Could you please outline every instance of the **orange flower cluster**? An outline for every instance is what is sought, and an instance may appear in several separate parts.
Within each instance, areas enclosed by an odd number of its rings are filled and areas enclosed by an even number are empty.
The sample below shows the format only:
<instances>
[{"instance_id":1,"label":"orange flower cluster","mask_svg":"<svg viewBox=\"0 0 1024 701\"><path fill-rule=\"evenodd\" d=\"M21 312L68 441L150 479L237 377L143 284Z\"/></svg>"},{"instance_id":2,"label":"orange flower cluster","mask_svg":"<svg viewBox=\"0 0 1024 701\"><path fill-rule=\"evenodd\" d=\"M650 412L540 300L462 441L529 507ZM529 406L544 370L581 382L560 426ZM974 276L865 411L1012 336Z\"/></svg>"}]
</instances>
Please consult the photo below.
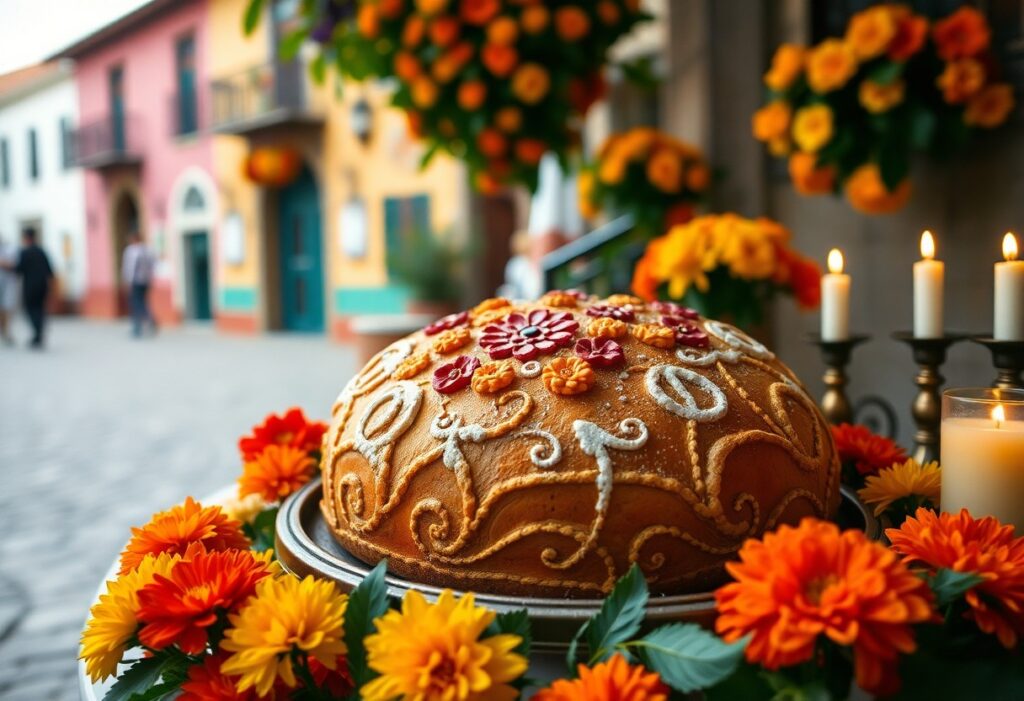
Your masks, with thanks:
<instances>
[{"instance_id":1,"label":"orange flower cluster","mask_svg":"<svg viewBox=\"0 0 1024 701\"><path fill-rule=\"evenodd\" d=\"M719 613L715 628L728 643L750 636L745 653L748 660L772 670L813 660L817 643L824 639L853 649L857 682L864 689L875 692L890 692L899 684L895 674L899 653L912 653L916 648L912 625L933 619L932 594L925 582L910 571L892 551L855 530L841 532L834 524L809 518L802 521L798 527L783 526L759 540L747 540L739 552L739 562L726 565L735 581L716 590L716 602Z\"/></svg>"},{"instance_id":2,"label":"orange flower cluster","mask_svg":"<svg viewBox=\"0 0 1024 701\"><path fill-rule=\"evenodd\" d=\"M606 91L601 71L609 47L644 17L636 0L565 1L544 3L509 0L453 0L403 3L386 0L361 1L356 22L358 33L346 33L334 50L356 55L360 60L338 62L344 72L351 65L359 65L357 79L366 78L367 67L379 77L396 77L400 83L393 103L407 111L414 134L468 162L478 188L489 193L505 183L520 182L536 187L538 162L546 151L563 154L576 145L580 134L573 125Z\"/></svg>"},{"instance_id":3,"label":"orange flower cluster","mask_svg":"<svg viewBox=\"0 0 1024 701\"><path fill-rule=\"evenodd\" d=\"M886 533L895 551L903 555L908 564L925 566L932 570L942 568L978 575L983 580L965 594L965 599L969 607L968 615L983 632L996 635L1001 644L1009 649L1015 648L1024 635L1024 537L1015 537L1013 526L1002 524L992 516L974 520L965 508L958 514L944 513L938 516L931 510L919 508L914 517L907 518L899 529L888 529Z\"/></svg>"},{"instance_id":4,"label":"orange flower cluster","mask_svg":"<svg viewBox=\"0 0 1024 701\"><path fill-rule=\"evenodd\" d=\"M789 173L799 193L813 195L844 191L852 207L867 214L884 214L900 209L910 197L908 174L911 149L946 153L961 146L952 135L966 127L992 129L1004 123L1015 105L1011 86L996 81L997 71L990 49L990 28L979 10L965 6L933 24L904 5L884 3L866 9L852 16L843 38L830 38L811 48L786 43L778 48L763 79L770 93L769 101L752 116L753 136L766 144L773 156L789 158ZM940 109L930 106L942 101L957 109Z\"/></svg>"},{"instance_id":5,"label":"orange flower cluster","mask_svg":"<svg viewBox=\"0 0 1024 701\"><path fill-rule=\"evenodd\" d=\"M239 446L244 462L242 475L239 480L239 496L258 495L267 503L278 502L296 491L314 477L317 469L322 441L327 428L325 423L308 420L300 408L291 408L283 415L268 415L262 424L255 426L251 434L240 439ZM403 370L415 373L415 368L404 366Z\"/></svg>"},{"instance_id":6,"label":"orange flower cluster","mask_svg":"<svg viewBox=\"0 0 1024 701\"><path fill-rule=\"evenodd\" d=\"M534 701L595 701L600 700L641 701L668 701L670 690L661 680L658 674L651 672L639 665L630 665L622 655L616 654L606 661L589 668L581 664L578 668L578 678L574 680L558 680L552 683L550 687L541 690L533 696Z\"/></svg>"},{"instance_id":7,"label":"orange flower cluster","mask_svg":"<svg viewBox=\"0 0 1024 701\"><path fill-rule=\"evenodd\" d=\"M671 224L684 223L693 217L696 205L704 200L711 181L711 171L699 149L668 134L652 128L642 127L611 135L598 150L594 161L582 169L579 178L579 207L585 218L593 218L608 204L619 210L631 211L639 225L647 225L653 233L661 233Z\"/></svg>"},{"instance_id":8,"label":"orange flower cluster","mask_svg":"<svg viewBox=\"0 0 1024 701\"><path fill-rule=\"evenodd\" d=\"M905 461L907 456L903 448L890 439L873 433L866 426L844 423L831 427L838 455L844 466L844 475L851 473L846 467L852 467L856 474L861 477L877 474L880 470Z\"/></svg>"},{"instance_id":9,"label":"orange flower cluster","mask_svg":"<svg viewBox=\"0 0 1024 701\"><path fill-rule=\"evenodd\" d=\"M674 226L665 235L651 241L635 269L632 288L637 295L649 301L657 299L663 287L669 298L681 300L689 294L705 299L713 294L711 281L716 271L725 272L729 284L766 287L769 291L778 289L791 292L802 308L810 309L818 306L820 294L820 273L817 265L790 247L790 232L778 223L765 218L747 219L734 214L700 216L686 224ZM716 310L721 313L735 310Z\"/></svg>"}]
</instances>

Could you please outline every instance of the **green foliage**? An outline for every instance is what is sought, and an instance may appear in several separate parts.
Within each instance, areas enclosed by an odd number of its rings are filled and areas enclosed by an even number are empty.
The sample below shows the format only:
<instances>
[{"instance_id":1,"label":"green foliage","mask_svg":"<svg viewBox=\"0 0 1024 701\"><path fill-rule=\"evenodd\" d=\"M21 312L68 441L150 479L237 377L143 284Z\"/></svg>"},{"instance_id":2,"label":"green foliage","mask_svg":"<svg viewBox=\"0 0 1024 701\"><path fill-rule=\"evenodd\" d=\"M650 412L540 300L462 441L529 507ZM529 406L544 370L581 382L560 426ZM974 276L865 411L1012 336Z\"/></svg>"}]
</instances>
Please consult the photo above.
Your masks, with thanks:
<instances>
[{"instance_id":1,"label":"green foliage","mask_svg":"<svg viewBox=\"0 0 1024 701\"><path fill-rule=\"evenodd\" d=\"M419 232L410 236L400 245L388 251L387 260L388 270L397 281L409 288L415 299L436 302L452 302L458 299L461 289L460 281L461 267L468 255L466 248L453 243L446 237L435 235L429 232Z\"/></svg>"},{"instance_id":2,"label":"green foliage","mask_svg":"<svg viewBox=\"0 0 1024 701\"><path fill-rule=\"evenodd\" d=\"M243 524L243 532L252 542L252 549L261 552L269 549L273 550L276 546L276 519L279 511L279 507L271 507L264 510L258 514L251 524Z\"/></svg>"},{"instance_id":3,"label":"green foliage","mask_svg":"<svg viewBox=\"0 0 1024 701\"><path fill-rule=\"evenodd\" d=\"M589 648L588 666L607 659L615 652L617 646L630 640L639 632L644 616L649 594L645 579L641 570L635 563L627 573L617 582L610 595L606 598L598 612L579 629L571 642L567 657L567 665L571 676L575 675L576 660L579 642L584 638Z\"/></svg>"},{"instance_id":4,"label":"green foliage","mask_svg":"<svg viewBox=\"0 0 1024 701\"><path fill-rule=\"evenodd\" d=\"M726 643L712 633L695 624L684 624L678 623L660 627L627 647L635 652L646 667L658 673L665 682L677 691L688 693L714 685L726 679L735 672L741 662L746 642Z\"/></svg>"},{"instance_id":5,"label":"green foliage","mask_svg":"<svg viewBox=\"0 0 1024 701\"><path fill-rule=\"evenodd\" d=\"M366 663L365 638L376 630L374 621L387 612L389 605L386 580L387 562L382 559L350 594L344 621L344 639L348 650L347 655L349 670L357 690L376 676ZM358 690L352 698L358 699Z\"/></svg>"},{"instance_id":6,"label":"green foliage","mask_svg":"<svg viewBox=\"0 0 1024 701\"><path fill-rule=\"evenodd\" d=\"M245 35L251 35L255 30L260 22L264 5L264 0L249 0L243 18L243 30Z\"/></svg>"},{"instance_id":7,"label":"green foliage","mask_svg":"<svg viewBox=\"0 0 1024 701\"><path fill-rule=\"evenodd\" d=\"M484 638L500 634L512 634L520 637L522 641L513 651L525 657L529 656L532 643L532 635L528 612L525 608L498 614L485 632Z\"/></svg>"},{"instance_id":8,"label":"green foliage","mask_svg":"<svg viewBox=\"0 0 1024 701\"><path fill-rule=\"evenodd\" d=\"M163 653L158 653L150 657L141 659L133 663L116 681L104 697L104 701L156 701L172 695L186 678L187 668L192 660L184 655L175 655ZM164 683L159 683L162 678Z\"/></svg>"},{"instance_id":9,"label":"green foliage","mask_svg":"<svg viewBox=\"0 0 1024 701\"><path fill-rule=\"evenodd\" d=\"M968 572L960 572L943 568L930 575L926 575L926 581L935 595L938 608L942 609L959 599L970 589L984 581L982 577L974 573Z\"/></svg>"}]
</instances>

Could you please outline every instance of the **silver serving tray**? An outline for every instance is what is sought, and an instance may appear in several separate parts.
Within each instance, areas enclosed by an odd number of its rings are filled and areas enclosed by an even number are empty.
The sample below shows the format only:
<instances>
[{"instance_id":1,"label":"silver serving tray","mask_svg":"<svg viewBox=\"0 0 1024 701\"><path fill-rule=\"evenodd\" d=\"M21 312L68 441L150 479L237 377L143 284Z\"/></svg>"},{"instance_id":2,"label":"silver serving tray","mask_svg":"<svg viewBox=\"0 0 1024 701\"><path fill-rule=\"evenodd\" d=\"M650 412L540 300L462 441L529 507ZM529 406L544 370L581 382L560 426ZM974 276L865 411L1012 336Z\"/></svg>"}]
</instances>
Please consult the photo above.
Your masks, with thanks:
<instances>
[{"instance_id":1,"label":"silver serving tray","mask_svg":"<svg viewBox=\"0 0 1024 701\"><path fill-rule=\"evenodd\" d=\"M299 576L313 575L333 581L348 592L361 582L372 567L347 552L333 537L320 509L321 483L317 478L283 503L276 522L276 553L285 569ZM601 599L515 597L475 592L476 603L500 612L527 609L531 619L535 648L540 652L558 652L564 649L581 624L599 610ZM713 591L674 595L654 595L648 604L646 622L651 627L671 622L688 621L710 626L715 616ZM853 491L843 487L838 521L845 528L860 528L872 539L879 539L881 532L880 524L857 498ZM413 582L389 573L386 579L390 596L401 598L407 590L416 589L431 600L441 593L441 588Z\"/></svg>"}]
</instances>

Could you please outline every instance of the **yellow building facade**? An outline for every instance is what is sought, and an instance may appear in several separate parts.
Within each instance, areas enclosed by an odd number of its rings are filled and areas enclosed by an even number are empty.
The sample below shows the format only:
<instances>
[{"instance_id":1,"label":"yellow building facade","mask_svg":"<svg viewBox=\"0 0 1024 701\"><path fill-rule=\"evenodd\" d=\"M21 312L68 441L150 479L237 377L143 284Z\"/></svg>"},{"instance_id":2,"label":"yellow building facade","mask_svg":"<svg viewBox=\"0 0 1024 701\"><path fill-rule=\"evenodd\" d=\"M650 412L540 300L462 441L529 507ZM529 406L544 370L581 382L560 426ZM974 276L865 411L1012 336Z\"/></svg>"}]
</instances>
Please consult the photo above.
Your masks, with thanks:
<instances>
[{"instance_id":1,"label":"yellow building facade","mask_svg":"<svg viewBox=\"0 0 1024 701\"><path fill-rule=\"evenodd\" d=\"M387 252L426 232L448 232L464 237L473 199L462 164L439 155L425 171L418 167L425 149L409 135L404 114L387 106L388 90L381 84L346 84L340 90L336 76L330 72L322 85L314 82L300 59L290 63L280 61L275 48L278 38L288 31L289 17L274 17L287 2L272 3L253 35L245 36L241 29L246 0L211 0L208 5L211 38L209 108L213 131L213 166L218 188L220 222L216 253L216 317L219 328L247 332L277 329L331 333L345 338L353 316L405 312L410 293L388 274ZM276 187L258 184L246 170L247 158L262 149L299 156L300 166L292 182Z\"/></svg>"}]
</instances>

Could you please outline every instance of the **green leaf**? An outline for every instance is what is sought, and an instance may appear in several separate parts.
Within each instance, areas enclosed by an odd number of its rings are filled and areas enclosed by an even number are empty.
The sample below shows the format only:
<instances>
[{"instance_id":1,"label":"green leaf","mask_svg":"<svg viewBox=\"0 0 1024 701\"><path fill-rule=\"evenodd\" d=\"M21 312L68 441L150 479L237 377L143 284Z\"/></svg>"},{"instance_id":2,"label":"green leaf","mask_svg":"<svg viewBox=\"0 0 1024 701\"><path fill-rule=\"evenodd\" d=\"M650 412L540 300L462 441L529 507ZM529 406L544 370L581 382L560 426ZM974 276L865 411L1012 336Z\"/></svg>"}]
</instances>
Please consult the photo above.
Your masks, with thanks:
<instances>
[{"instance_id":1,"label":"green leaf","mask_svg":"<svg viewBox=\"0 0 1024 701\"><path fill-rule=\"evenodd\" d=\"M174 681L166 681L150 687L147 691L140 694L135 694L131 697L131 701L161 701L164 699L175 697L180 689L183 680L176 680Z\"/></svg>"},{"instance_id":2,"label":"green leaf","mask_svg":"<svg viewBox=\"0 0 1024 701\"><path fill-rule=\"evenodd\" d=\"M746 701L768 701L775 696L775 692L768 682L765 674L760 667L749 664L740 664L734 672L724 680L705 690L704 695L706 701L735 701L739 699Z\"/></svg>"},{"instance_id":3,"label":"green leaf","mask_svg":"<svg viewBox=\"0 0 1024 701\"><path fill-rule=\"evenodd\" d=\"M869 73L869 79L874 82L880 85L889 85L901 77L904 67L904 63L893 61L884 61L875 68Z\"/></svg>"},{"instance_id":4,"label":"green leaf","mask_svg":"<svg viewBox=\"0 0 1024 701\"><path fill-rule=\"evenodd\" d=\"M961 597L969 590L985 580L974 572L960 572L943 568L936 571L934 575L927 576L926 580L936 597L936 603L939 608L943 608Z\"/></svg>"},{"instance_id":5,"label":"green leaf","mask_svg":"<svg viewBox=\"0 0 1024 701\"><path fill-rule=\"evenodd\" d=\"M279 54L282 59L289 62L295 58L306 39L308 35L305 29L298 29L291 32L282 38L279 45Z\"/></svg>"},{"instance_id":6,"label":"green leaf","mask_svg":"<svg viewBox=\"0 0 1024 701\"><path fill-rule=\"evenodd\" d=\"M248 4L245 11L243 22L243 29L246 36L251 35L259 24L263 10L264 0L249 0Z\"/></svg>"},{"instance_id":7,"label":"green leaf","mask_svg":"<svg viewBox=\"0 0 1024 701\"><path fill-rule=\"evenodd\" d=\"M367 666L364 639L376 630L374 621L388 611L389 605L385 577L387 569L387 561L382 559L350 594L344 621L344 637L348 650L347 654L349 669L357 690L377 675Z\"/></svg>"},{"instance_id":8,"label":"green leaf","mask_svg":"<svg viewBox=\"0 0 1024 701\"><path fill-rule=\"evenodd\" d=\"M879 156L879 168L882 181L888 191L893 192L906 177L909 171L910 163L907 155L902 149L882 147Z\"/></svg>"},{"instance_id":9,"label":"green leaf","mask_svg":"<svg viewBox=\"0 0 1024 701\"><path fill-rule=\"evenodd\" d=\"M309 67L310 74L315 83L323 84L326 74L327 61L323 53L320 53L310 62Z\"/></svg>"},{"instance_id":10,"label":"green leaf","mask_svg":"<svg viewBox=\"0 0 1024 701\"><path fill-rule=\"evenodd\" d=\"M630 644L647 667L659 674L665 682L678 691L688 693L712 686L726 679L735 672L742 659L746 642L726 643L714 634L693 623L684 624L678 623L658 628L639 641Z\"/></svg>"},{"instance_id":11,"label":"green leaf","mask_svg":"<svg viewBox=\"0 0 1024 701\"><path fill-rule=\"evenodd\" d=\"M593 665L606 659L614 653L616 646L631 639L640 629L649 595L645 578L639 567L635 563L627 573L618 581L598 612L585 624L586 630L585 635L589 650L589 664Z\"/></svg>"},{"instance_id":12,"label":"green leaf","mask_svg":"<svg viewBox=\"0 0 1024 701\"><path fill-rule=\"evenodd\" d=\"M935 137L937 126L937 117L931 110L926 107L921 106L913 110L911 118L911 142L914 148L922 150L926 150L930 148Z\"/></svg>"},{"instance_id":13,"label":"green leaf","mask_svg":"<svg viewBox=\"0 0 1024 701\"><path fill-rule=\"evenodd\" d=\"M142 695L157 683L163 671L166 660L162 655L142 659L132 664L116 681L104 697L104 701L129 701Z\"/></svg>"},{"instance_id":14,"label":"green leaf","mask_svg":"<svg viewBox=\"0 0 1024 701\"><path fill-rule=\"evenodd\" d=\"M532 635L528 611L523 609L498 614L485 633L486 637L501 634L510 634L519 636L523 641L515 648L515 652L525 657L529 656L532 642Z\"/></svg>"}]
</instances>

